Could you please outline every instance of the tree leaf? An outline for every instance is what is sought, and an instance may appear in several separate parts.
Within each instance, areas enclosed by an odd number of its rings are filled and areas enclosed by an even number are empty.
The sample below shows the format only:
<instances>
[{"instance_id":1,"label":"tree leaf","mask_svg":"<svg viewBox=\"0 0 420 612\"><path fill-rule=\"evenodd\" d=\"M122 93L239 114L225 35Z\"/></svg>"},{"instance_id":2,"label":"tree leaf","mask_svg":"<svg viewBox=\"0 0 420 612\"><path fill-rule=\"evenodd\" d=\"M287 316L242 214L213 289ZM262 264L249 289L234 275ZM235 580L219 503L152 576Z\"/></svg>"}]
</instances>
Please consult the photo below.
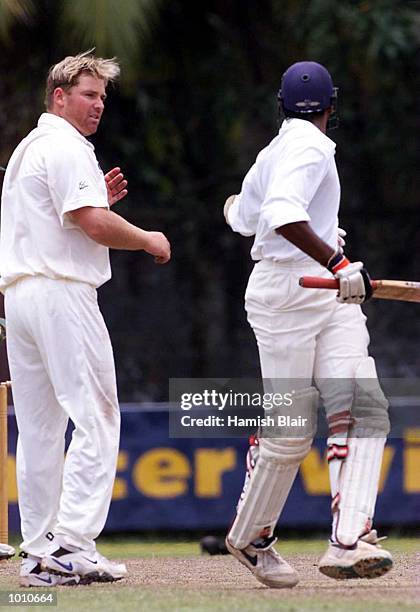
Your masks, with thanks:
<instances>
[{"instance_id":1,"label":"tree leaf","mask_svg":"<svg viewBox=\"0 0 420 612\"><path fill-rule=\"evenodd\" d=\"M4 41L10 41L10 31L13 25L17 21L29 24L34 11L34 5L32 0L1 0L0 5L0 38Z\"/></svg>"},{"instance_id":2,"label":"tree leaf","mask_svg":"<svg viewBox=\"0 0 420 612\"><path fill-rule=\"evenodd\" d=\"M152 30L157 10L159 4L158 0L64 0L62 4L61 23L61 29L68 32L70 37L85 48L95 47L98 55L116 55L123 64L122 78L129 78L135 74L135 66L143 44Z\"/></svg>"}]
</instances>

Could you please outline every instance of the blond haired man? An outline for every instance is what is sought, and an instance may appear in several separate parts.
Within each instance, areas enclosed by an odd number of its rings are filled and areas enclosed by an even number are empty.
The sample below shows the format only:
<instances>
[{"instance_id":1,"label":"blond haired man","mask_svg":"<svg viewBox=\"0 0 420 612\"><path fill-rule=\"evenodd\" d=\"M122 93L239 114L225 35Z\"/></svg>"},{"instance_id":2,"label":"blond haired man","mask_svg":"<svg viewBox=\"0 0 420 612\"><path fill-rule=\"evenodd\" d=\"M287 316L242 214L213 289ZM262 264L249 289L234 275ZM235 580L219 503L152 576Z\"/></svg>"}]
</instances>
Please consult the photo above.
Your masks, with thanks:
<instances>
[{"instance_id":1,"label":"blond haired man","mask_svg":"<svg viewBox=\"0 0 420 612\"><path fill-rule=\"evenodd\" d=\"M22 586L45 586L83 582L118 580L126 575L126 566L110 562L96 551L95 539L103 529L110 504L118 454L120 422L113 355L108 333L97 303L96 289L110 278L109 248L147 251L160 264L170 260L170 246L163 233L146 231L128 223L109 208L127 194L126 181L119 168L114 168L104 176L98 165L93 146L86 138L96 132L103 113L107 85L119 76L119 66L113 59L97 58L87 52L63 60L50 69L46 89L47 112L42 114L36 128L18 145L9 162L3 184L0 243L0 289L5 293L5 309L8 322L7 344L19 436L17 452L17 473L22 535L22 561L20 581ZM64 436L69 418L74 424L72 439L64 461Z\"/></svg>"}]
</instances>

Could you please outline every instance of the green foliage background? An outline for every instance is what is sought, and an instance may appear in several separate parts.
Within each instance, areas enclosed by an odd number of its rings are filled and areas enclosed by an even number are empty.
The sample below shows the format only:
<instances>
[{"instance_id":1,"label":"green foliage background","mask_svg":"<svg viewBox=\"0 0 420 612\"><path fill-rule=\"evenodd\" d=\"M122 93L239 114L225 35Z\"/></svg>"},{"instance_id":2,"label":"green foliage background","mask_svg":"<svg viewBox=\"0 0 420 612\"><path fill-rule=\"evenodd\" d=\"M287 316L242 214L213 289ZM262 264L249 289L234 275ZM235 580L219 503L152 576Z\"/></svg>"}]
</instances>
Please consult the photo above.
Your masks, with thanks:
<instances>
[{"instance_id":1,"label":"green foliage background","mask_svg":"<svg viewBox=\"0 0 420 612\"><path fill-rule=\"evenodd\" d=\"M0 0L0 164L5 165L15 145L34 125L42 109L44 80L48 67L68 54L96 46L98 54L115 55L121 60L123 81L109 96L106 113L95 143L104 170L120 164L129 179L129 197L118 207L122 215L148 229L163 229L173 244L173 260L169 266L155 266L145 254L113 252L113 280L100 290L102 308L114 341L121 400L166 399L169 376L245 376L258 374L258 359L253 336L244 318L243 295L252 264L249 257L250 241L228 231L221 213L226 196L239 191L241 180L261 147L268 143L278 128L276 96L282 73L290 63L308 58L326 64L339 88L340 129L330 134L337 143L337 160L342 183L342 209L340 223L348 231L348 256L363 260L374 278L420 279L418 214L419 52L420 28L419 2L383 0L207 0L203 2L135 0ZM366 306L372 338L372 352L383 376L417 376L420 366L417 347L420 336L419 305L374 301Z\"/></svg>"}]
</instances>

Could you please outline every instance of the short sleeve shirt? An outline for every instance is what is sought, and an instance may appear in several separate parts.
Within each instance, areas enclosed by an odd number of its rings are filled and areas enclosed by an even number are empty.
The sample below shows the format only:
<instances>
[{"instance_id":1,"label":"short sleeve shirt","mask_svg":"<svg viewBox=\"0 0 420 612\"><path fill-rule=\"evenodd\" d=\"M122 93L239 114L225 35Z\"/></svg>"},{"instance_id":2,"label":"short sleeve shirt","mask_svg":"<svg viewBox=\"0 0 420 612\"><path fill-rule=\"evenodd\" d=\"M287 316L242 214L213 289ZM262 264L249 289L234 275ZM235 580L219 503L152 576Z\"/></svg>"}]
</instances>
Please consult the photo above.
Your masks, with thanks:
<instances>
[{"instance_id":1,"label":"short sleeve shirt","mask_svg":"<svg viewBox=\"0 0 420 612\"><path fill-rule=\"evenodd\" d=\"M40 118L37 127L18 145L9 162L3 183L0 234L0 288L3 292L6 287L21 277L41 275L51 278L68 279L85 282L97 287L106 282L111 276L108 248L97 243L87 236L71 219L68 213L86 206L108 208L106 184L94 152L94 146L65 120L51 113L43 113Z\"/></svg>"},{"instance_id":2,"label":"short sleeve shirt","mask_svg":"<svg viewBox=\"0 0 420 612\"><path fill-rule=\"evenodd\" d=\"M270 259L277 261L299 261L311 258L280 235L276 234L275 229L290 223L306 221L317 234L335 250L337 243L338 214L340 197L340 186L335 161L335 143L310 122L302 119L288 119L283 122L278 135L259 154L254 164L245 177L240 193L228 211L228 219L233 230L247 236L256 235L250 256L255 260Z\"/></svg>"}]
</instances>

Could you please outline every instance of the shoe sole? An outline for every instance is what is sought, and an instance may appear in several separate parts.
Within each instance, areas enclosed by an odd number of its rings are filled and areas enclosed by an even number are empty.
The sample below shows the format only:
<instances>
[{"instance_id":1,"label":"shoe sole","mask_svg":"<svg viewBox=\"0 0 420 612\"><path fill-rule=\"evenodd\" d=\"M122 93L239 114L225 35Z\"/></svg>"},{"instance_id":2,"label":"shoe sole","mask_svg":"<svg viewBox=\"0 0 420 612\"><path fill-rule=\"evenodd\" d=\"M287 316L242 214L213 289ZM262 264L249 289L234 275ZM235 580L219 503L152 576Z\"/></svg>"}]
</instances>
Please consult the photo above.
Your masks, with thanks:
<instances>
[{"instance_id":1,"label":"shoe sole","mask_svg":"<svg viewBox=\"0 0 420 612\"><path fill-rule=\"evenodd\" d=\"M80 580L79 584L89 584L94 581L98 580L99 576L99 572L95 571L96 572L91 572L82 576L77 571L71 572L67 572L62 569L54 567L49 566L43 561L41 561L41 570L42 570L54 575L59 576L70 578L73 575L80 575Z\"/></svg>"},{"instance_id":2,"label":"shoe sole","mask_svg":"<svg viewBox=\"0 0 420 612\"><path fill-rule=\"evenodd\" d=\"M379 558L367 559L363 559L354 565L355 570L361 578L373 579L374 578L380 577L385 574L392 569L393 563L392 559L377 557Z\"/></svg>"},{"instance_id":3,"label":"shoe sole","mask_svg":"<svg viewBox=\"0 0 420 612\"><path fill-rule=\"evenodd\" d=\"M352 566L339 566L335 565L319 567L319 571L323 574L329 577L337 580L356 579L361 578L372 579L380 577L387 573L392 567L393 563L391 559L380 557L373 557L375 558L362 559Z\"/></svg>"},{"instance_id":4,"label":"shoe sole","mask_svg":"<svg viewBox=\"0 0 420 612\"><path fill-rule=\"evenodd\" d=\"M228 550L232 555L250 571L257 580L266 586L273 588L292 588L297 584L299 580L297 576L291 576L289 577L285 576L285 579L281 582L269 579L265 579L254 573L255 568L242 554L240 550L236 548L231 545L226 537L225 543Z\"/></svg>"},{"instance_id":5,"label":"shoe sole","mask_svg":"<svg viewBox=\"0 0 420 612\"><path fill-rule=\"evenodd\" d=\"M44 582L37 582L35 583L30 580L26 580L21 578L19 582L19 586L27 588L31 587L38 588L49 588L57 586L76 586L82 582L77 580L70 580L62 584L55 584L51 583L51 584Z\"/></svg>"},{"instance_id":6,"label":"shoe sole","mask_svg":"<svg viewBox=\"0 0 420 612\"><path fill-rule=\"evenodd\" d=\"M125 576L114 577L111 574L105 573L100 574L97 572L94 573L98 575L95 578L91 579L91 582L97 582L106 583L118 581L124 578ZM82 579L83 580L84 576Z\"/></svg>"},{"instance_id":7,"label":"shoe sole","mask_svg":"<svg viewBox=\"0 0 420 612\"><path fill-rule=\"evenodd\" d=\"M97 571L93 571L95 572L90 572L82 576L75 571L75 575L80 575L80 580L78 584L83 585L88 585L94 582L114 582L122 579L123 576L119 577L115 577L110 574L104 572L102 574ZM41 565L41 569L50 573L58 576L71 577L72 574L48 566L42 563Z\"/></svg>"}]
</instances>

